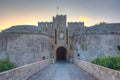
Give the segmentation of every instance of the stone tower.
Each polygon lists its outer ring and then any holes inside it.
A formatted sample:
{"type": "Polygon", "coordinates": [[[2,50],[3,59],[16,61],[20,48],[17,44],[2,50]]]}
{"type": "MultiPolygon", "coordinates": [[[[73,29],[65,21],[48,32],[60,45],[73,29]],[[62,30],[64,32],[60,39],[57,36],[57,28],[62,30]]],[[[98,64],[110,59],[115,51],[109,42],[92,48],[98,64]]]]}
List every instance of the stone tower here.
{"type": "Polygon", "coordinates": [[[66,15],[56,15],[56,17],[53,17],[53,23],[55,27],[54,31],[55,29],[55,37],[54,38],[55,42],[54,47],[55,45],[55,51],[54,49],[55,53],[54,51],[55,54],[54,54],[57,61],[62,61],[67,60],[68,62],[69,58],[69,55],[67,54],[68,52],[68,31],[66,25],[66,15]]]}
{"type": "Polygon", "coordinates": [[[41,29],[43,32],[46,32],[52,35],[53,37],[51,38],[52,44],[52,54],[51,56],[55,58],[56,61],[72,61],[73,57],[72,46],[72,41],[73,43],[71,36],[72,38],[73,33],[77,30],[84,28],[84,22],[67,22],[67,16],[65,15],[57,15],[53,17],[53,21],[51,22],[38,22],[38,26],[40,30],[41,29]],[[68,23],[68,27],[67,25],[68,23]]]}

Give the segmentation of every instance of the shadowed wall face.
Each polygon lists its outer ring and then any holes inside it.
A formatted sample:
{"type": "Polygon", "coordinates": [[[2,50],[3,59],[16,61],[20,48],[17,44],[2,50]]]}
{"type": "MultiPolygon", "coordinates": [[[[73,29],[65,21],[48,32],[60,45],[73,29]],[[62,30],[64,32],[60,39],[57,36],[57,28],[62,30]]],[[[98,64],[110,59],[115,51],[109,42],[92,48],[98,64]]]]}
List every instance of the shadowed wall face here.
{"type": "Polygon", "coordinates": [[[57,61],[66,61],[66,49],[63,47],[59,47],[56,52],[56,55],[57,61]]]}

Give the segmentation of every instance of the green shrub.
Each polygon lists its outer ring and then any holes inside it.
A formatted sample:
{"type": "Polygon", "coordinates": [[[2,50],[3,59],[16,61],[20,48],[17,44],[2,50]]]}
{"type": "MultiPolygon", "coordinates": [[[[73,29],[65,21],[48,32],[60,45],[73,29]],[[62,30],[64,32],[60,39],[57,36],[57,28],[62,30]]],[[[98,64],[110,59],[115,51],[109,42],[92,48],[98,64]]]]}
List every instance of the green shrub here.
{"type": "Polygon", "coordinates": [[[105,57],[103,58],[97,58],[92,61],[93,64],[95,64],[106,67],[117,70],[120,70],[120,57],[105,57]]]}
{"type": "Polygon", "coordinates": [[[16,67],[16,65],[11,62],[7,57],[6,59],[0,60],[0,72],[1,72],[12,69],[16,67]]]}

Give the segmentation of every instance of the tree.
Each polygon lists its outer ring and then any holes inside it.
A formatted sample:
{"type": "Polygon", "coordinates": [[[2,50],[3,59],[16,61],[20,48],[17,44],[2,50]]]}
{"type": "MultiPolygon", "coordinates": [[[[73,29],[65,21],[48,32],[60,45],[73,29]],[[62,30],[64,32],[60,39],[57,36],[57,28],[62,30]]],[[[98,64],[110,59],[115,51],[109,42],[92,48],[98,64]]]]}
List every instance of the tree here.
{"type": "Polygon", "coordinates": [[[97,24],[94,25],[96,26],[100,25],[104,25],[108,23],[105,22],[101,22],[97,24]]]}

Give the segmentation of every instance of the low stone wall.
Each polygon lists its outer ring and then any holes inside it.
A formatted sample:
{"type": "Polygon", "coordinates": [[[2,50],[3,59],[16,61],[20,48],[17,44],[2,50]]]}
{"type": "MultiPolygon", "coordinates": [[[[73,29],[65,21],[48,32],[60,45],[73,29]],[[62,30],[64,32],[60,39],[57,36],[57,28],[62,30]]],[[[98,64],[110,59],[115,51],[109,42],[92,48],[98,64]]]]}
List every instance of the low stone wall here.
{"type": "Polygon", "coordinates": [[[7,71],[0,73],[0,80],[26,80],[31,76],[42,69],[43,68],[47,66],[51,63],[51,60],[49,59],[45,60],[44,60],[37,62],[33,63],[23,66],[17,68],[7,71]]]}
{"type": "Polygon", "coordinates": [[[93,76],[98,80],[120,80],[120,71],[118,71],[107,68],[93,64],[88,62],[77,60],[76,59],[74,63],[82,69],[84,70],[93,76]]]}

